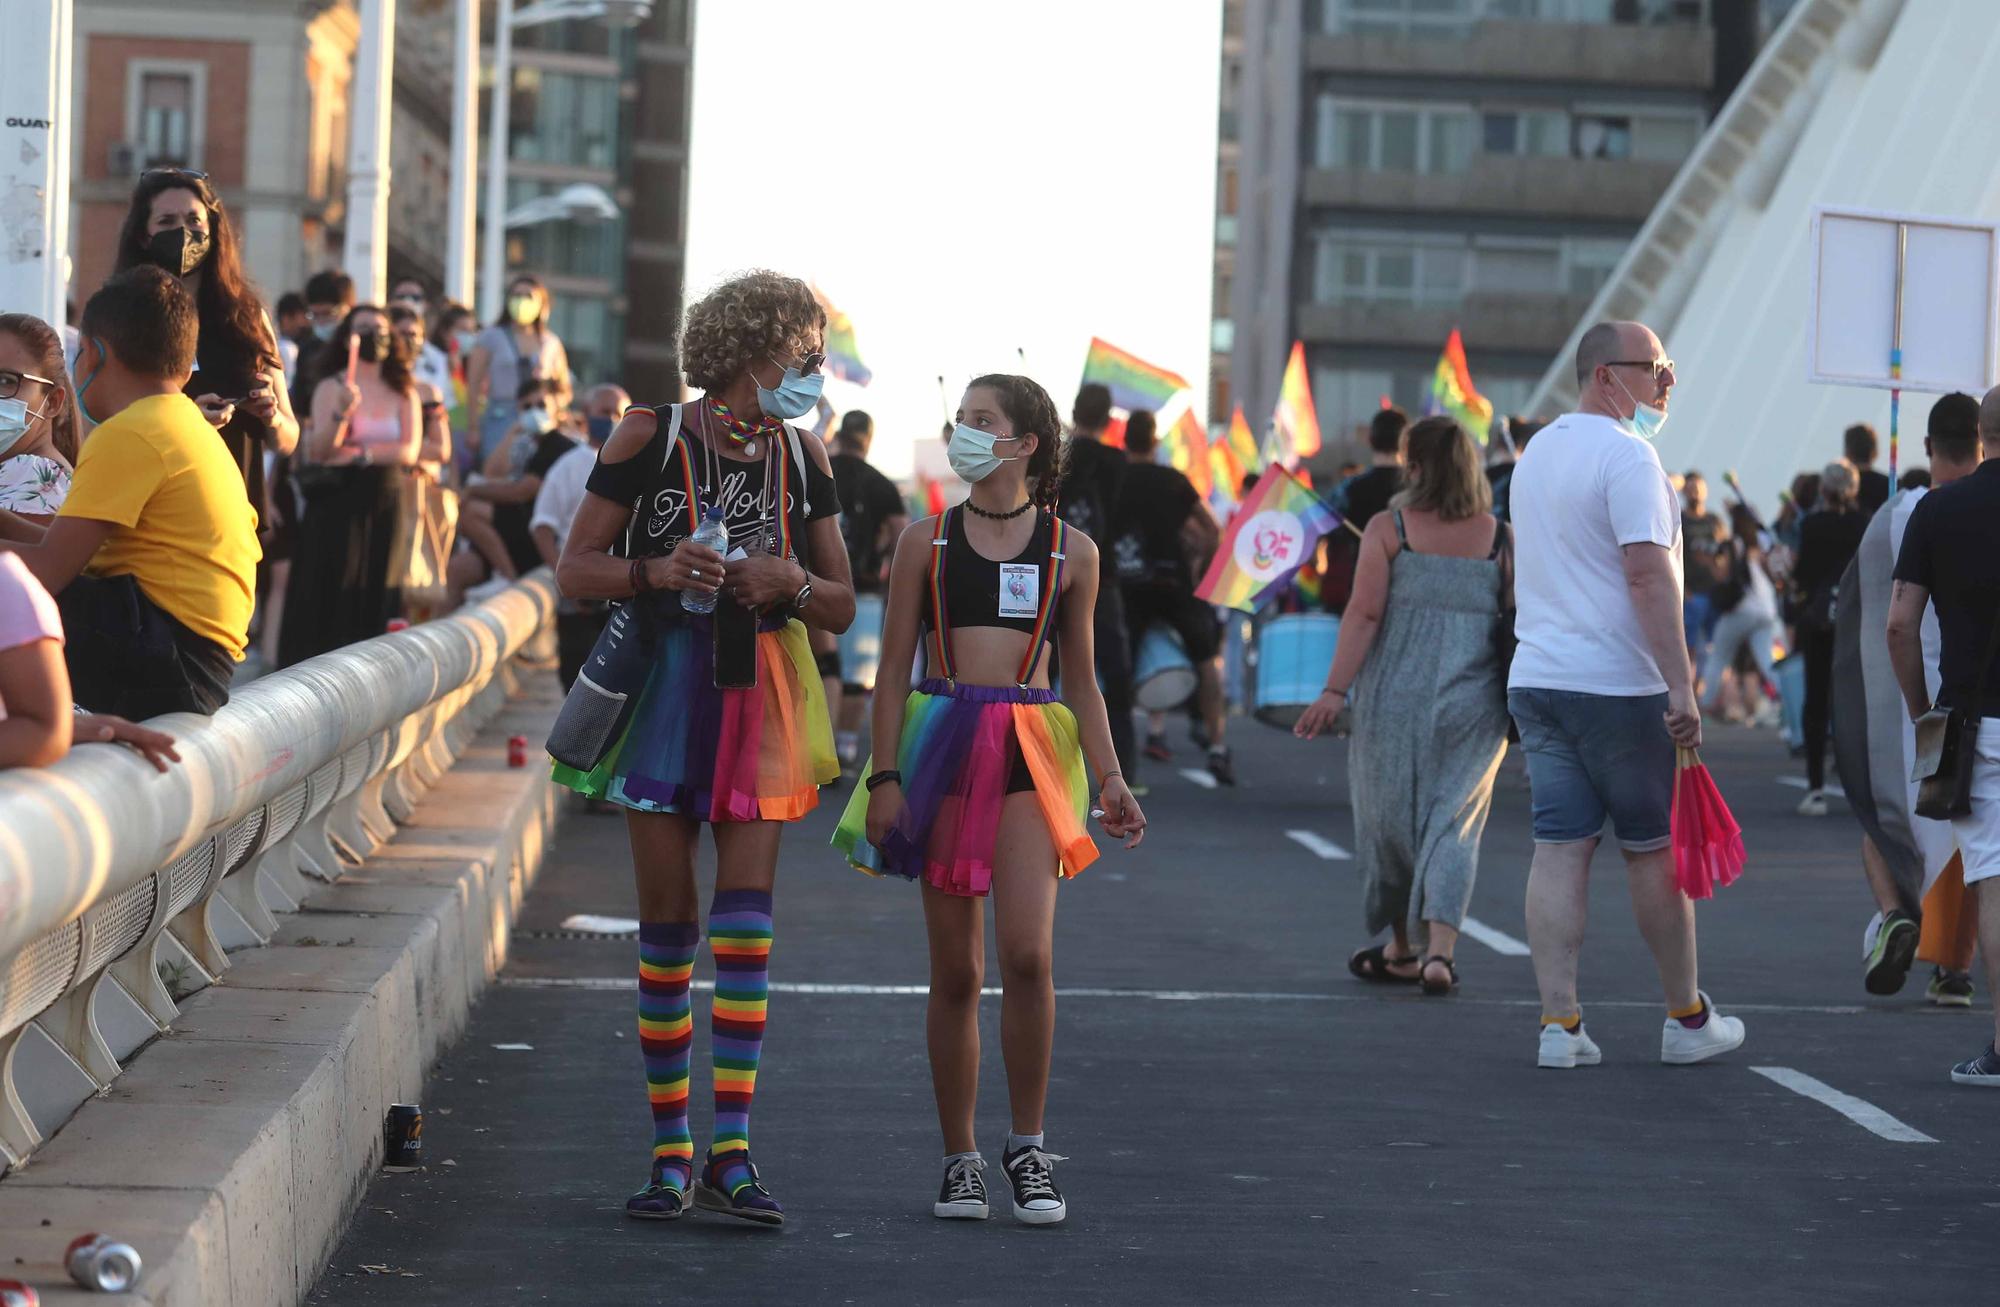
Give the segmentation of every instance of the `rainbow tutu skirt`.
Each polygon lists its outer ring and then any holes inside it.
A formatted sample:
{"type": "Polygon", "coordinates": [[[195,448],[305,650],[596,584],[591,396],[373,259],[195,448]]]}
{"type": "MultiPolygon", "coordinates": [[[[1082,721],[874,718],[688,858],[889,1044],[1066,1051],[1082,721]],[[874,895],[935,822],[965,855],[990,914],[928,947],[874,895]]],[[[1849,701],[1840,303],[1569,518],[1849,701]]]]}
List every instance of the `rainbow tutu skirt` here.
{"type": "MultiPolygon", "coordinates": [[[[1023,767],[1057,853],[1060,876],[1073,877],[1099,855],[1084,826],[1089,798],[1075,717],[1049,690],[967,685],[930,678],[909,694],[897,765],[903,776],[904,808],[881,846],[870,844],[865,833],[869,791],[857,785],[832,841],[860,871],[924,881],[941,891],[964,896],[985,896],[990,888],[999,823],[1010,780],[1023,767]]],[[[879,769],[872,757],[864,775],[879,769]]]]}
{"type": "Polygon", "coordinates": [[[690,616],[659,631],[660,649],[623,733],[595,768],[585,772],[556,762],[553,779],[578,793],[641,811],[674,813],[712,822],[794,821],[817,806],[819,786],[839,777],[827,706],[804,626],[795,620],[758,631],[758,685],[747,690],[719,690],[713,686],[712,627],[706,618],[690,616]]]}

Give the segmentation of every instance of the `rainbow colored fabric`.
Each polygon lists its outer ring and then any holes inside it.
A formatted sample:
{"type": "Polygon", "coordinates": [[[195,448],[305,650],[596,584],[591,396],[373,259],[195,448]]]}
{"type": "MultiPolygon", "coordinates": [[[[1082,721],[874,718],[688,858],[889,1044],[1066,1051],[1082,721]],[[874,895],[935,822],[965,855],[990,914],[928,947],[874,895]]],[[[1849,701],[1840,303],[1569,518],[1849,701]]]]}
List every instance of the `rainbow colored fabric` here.
{"type": "MultiPolygon", "coordinates": [[[[1075,717],[1048,689],[964,685],[929,678],[908,696],[896,766],[903,774],[904,808],[880,848],[866,840],[866,821],[870,792],[857,785],[832,840],[858,871],[924,881],[945,892],[963,896],[985,896],[990,888],[999,822],[1015,751],[1027,768],[1036,800],[1058,855],[1060,876],[1072,878],[1099,855],[1083,825],[1089,798],[1075,717]]],[[[872,755],[862,773],[871,775],[880,765],[872,755]]]]}
{"type": "MultiPolygon", "coordinates": [[[[749,1116],[754,1094],[767,1013],[769,956],[772,944],[772,896],[768,890],[716,890],[708,919],[708,934],[716,975],[711,1021],[714,1110],[712,1158],[749,1147],[749,1116]]],[[[732,1197],[744,1182],[719,1176],[732,1197]]]]}
{"type": "Polygon", "coordinates": [[[1240,405],[1234,408],[1226,438],[1210,447],[1215,481],[1224,488],[1230,501],[1235,503],[1244,495],[1243,482],[1249,472],[1260,470],[1263,465],[1257,440],[1250,430],[1240,405]]]}
{"type": "Polygon", "coordinates": [[[1141,409],[1158,412],[1178,394],[1191,388],[1185,378],[1143,360],[1098,338],[1093,337],[1086,358],[1081,383],[1102,383],[1110,389],[1113,406],[1128,413],[1141,409]]]}
{"type": "Polygon", "coordinates": [[[1472,382],[1460,331],[1454,328],[1449,335],[1435,370],[1425,408],[1426,415],[1449,415],[1482,446],[1487,443],[1493,416],[1493,404],[1478,393],[1472,382]]]}
{"type": "Polygon", "coordinates": [[[699,943],[699,930],[694,922],[665,923],[641,922],[639,936],[638,1031],[652,1116],[655,1122],[653,1184],[667,1184],[686,1195],[692,1180],[693,1148],[688,1119],[692,1026],[690,990],[691,974],[699,943]]]}
{"type": "Polygon", "coordinates": [[[1339,517],[1281,464],[1274,463],[1263,475],[1225,529],[1217,553],[1195,593],[1202,601],[1253,613],[1272,590],[1288,581],[1311,557],[1318,539],[1339,525],[1339,517]]]}
{"type": "Polygon", "coordinates": [[[1203,500],[1209,499],[1214,489],[1214,475],[1207,431],[1190,406],[1183,409],[1174,424],[1165,433],[1164,442],[1172,466],[1185,474],[1203,500]]]}
{"type": "Polygon", "coordinates": [[[692,618],[674,623],[659,634],[661,650],[623,736],[591,773],[554,763],[553,779],[578,793],[638,810],[672,812],[710,821],[797,820],[818,805],[818,788],[839,775],[824,692],[804,627],[795,620],[758,634],[759,683],[752,689],[719,690],[714,687],[711,627],[706,620],[692,618]]]}
{"type": "Polygon", "coordinates": [[[853,323],[847,314],[838,310],[831,310],[825,336],[826,367],[832,376],[859,386],[867,386],[872,379],[872,372],[862,360],[853,323]]]}
{"type": "Polygon", "coordinates": [[[1281,384],[1279,397],[1273,416],[1273,458],[1289,467],[1316,454],[1322,446],[1321,433],[1311,393],[1303,343],[1295,340],[1281,384]]]}

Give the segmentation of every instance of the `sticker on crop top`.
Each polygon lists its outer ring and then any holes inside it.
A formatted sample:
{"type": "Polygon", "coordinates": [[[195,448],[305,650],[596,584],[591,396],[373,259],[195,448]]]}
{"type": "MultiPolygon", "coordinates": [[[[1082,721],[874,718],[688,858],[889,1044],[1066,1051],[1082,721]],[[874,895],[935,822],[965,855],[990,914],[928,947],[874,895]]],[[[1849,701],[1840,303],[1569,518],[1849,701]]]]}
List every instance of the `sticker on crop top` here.
{"type": "Polygon", "coordinates": [[[1000,565],[1000,587],[997,616],[1008,619],[1032,619],[1038,616],[1040,568],[1037,564],[1006,563],[1000,565]]]}

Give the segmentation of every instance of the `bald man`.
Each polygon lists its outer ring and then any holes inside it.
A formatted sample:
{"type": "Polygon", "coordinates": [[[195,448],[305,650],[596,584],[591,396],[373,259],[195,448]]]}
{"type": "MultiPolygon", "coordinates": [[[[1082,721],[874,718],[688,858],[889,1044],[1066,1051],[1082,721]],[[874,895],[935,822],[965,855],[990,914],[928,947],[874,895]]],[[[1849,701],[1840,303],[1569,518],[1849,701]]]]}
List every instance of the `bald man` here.
{"type": "Polygon", "coordinates": [[[1742,1044],[1743,1022],[1717,1013],[1697,985],[1694,906],[1676,885],[1670,839],[1677,746],[1699,746],[1702,727],[1682,624],[1681,519],[1677,497],[1651,442],[1665,422],[1677,375],[1654,332],[1637,322],[1604,322],[1585,331],[1576,354],[1579,407],[1540,431],[1513,474],[1510,491],[1516,546],[1517,650],[1510,671],[1508,702],[1527,754],[1536,844],[1527,891],[1527,927],[1543,1009],[1538,1066],[1562,1069],[1598,1064],[1602,1053],[1583,1029],[1577,982],[1590,861],[1608,822],[1624,854],[1635,915],[1657,965],[1667,998],[1660,1059],[1673,1065],[1703,1061],[1742,1044]]]}

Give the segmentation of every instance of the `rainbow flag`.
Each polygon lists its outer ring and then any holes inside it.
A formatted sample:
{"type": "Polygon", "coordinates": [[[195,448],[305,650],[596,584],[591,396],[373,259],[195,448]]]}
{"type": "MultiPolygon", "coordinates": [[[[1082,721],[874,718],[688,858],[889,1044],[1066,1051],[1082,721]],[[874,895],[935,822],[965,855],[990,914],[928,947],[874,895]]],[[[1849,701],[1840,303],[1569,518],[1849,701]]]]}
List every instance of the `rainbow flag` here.
{"type": "Polygon", "coordinates": [[[1321,433],[1309,385],[1303,342],[1295,341],[1281,384],[1280,394],[1273,416],[1274,458],[1290,468],[1315,454],[1321,449],[1321,433]]]}
{"type": "Polygon", "coordinates": [[[1262,463],[1256,439],[1250,430],[1239,405],[1233,409],[1227,435],[1223,441],[1213,444],[1210,451],[1215,481],[1225,490],[1230,503],[1236,502],[1243,494],[1243,481],[1247,473],[1261,468],[1262,463]]]}
{"type": "Polygon", "coordinates": [[[1476,391],[1471,378],[1460,331],[1455,327],[1449,335],[1435,370],[1425,409],[1426,416],[1449,415],[1483,447],[1487,442],[1493,417],[1493,405],[1476,391]]]}
{"type": "Polygon", "coordinates": [[[1192,388],[1182,376],[1148,363],[1098,338],[1092,337],[1080,384],[1101,383],[1110,389],[1114,408],[1130,412],[1141,409],[1158,412],[1177,395],[1192,388]]]}
{"type": "Polygon", "coordinates": [[[845,312],[837,308],[823,292],[814,286],[814,293],[827,315],[824,350],[828,375],[859,386],[867,386],[872,378],[872,371],[862,361],[852,320],[845,312]]]}
{"type": "Polygon", "coordinates": [[[1209,499],[1214,488],[1210,446],[1206,430],[1190,405],[1182,409],[1179,417],[1163,437],[1171,465],[1185,474],[1204,501],[1209,499]]]}
{"type": "Polygon", "coordinates": [[[1272,589],[1285,583],[1308,561],[1319,538],[1339,525],[1339,517],[1282,465],[1274,464],[1265,472],[1224,531],[1215,557],[1195,593],[1202,601],[1254,613],[1272,589]]]}

